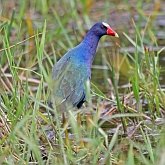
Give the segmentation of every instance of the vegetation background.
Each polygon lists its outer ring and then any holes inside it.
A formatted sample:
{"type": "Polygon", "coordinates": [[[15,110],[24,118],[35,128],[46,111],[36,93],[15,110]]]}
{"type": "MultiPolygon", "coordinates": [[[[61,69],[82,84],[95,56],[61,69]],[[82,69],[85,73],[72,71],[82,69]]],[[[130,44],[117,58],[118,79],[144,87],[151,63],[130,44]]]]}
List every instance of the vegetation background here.
{"type": "Polygon", "coordinates": [[[164,0],[126,0],[122,1],[118,0],[59,0],[31,0],[0,0],[0,6],[0,114],[0,164],[100,164],[135,165],[139,164],[150,165],[165,165],[165,92],[165,70],[164,66],[165,60],[165,4],[164,0]],[[105,37],[102,38],[99,46],[92,70],[92,75],[90,101],[90,105],[85,106],[78,117],[72,112],[69,113],[67,121],[61,122],[61,115],[56,112],[57,116],[53,117],[48,113],[47,99],[49,99],[51,79],[51,69],[56,62],[66,51],[79,43],[82,39],[86,32],[94,23],[100,21],[108,22],[118,33],[121,38],[105,37]]]}

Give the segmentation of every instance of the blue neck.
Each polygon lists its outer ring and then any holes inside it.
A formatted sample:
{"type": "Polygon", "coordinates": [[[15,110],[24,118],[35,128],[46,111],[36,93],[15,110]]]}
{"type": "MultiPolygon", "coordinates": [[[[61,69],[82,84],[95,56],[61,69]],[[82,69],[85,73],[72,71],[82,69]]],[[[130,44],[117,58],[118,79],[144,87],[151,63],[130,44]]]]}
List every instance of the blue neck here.
{"type": "Polygon", "coordinates": [[[99,39],[100,41],[101,36],[99,36],[95,35],[92,31],[89,31],[86,35],[81,43],[82,46],[85,47],[85,52],[87,51],[87,53],[84,53],[86,55],[85,59],[87,60],[88,64],[89,64],[91,65],[95,56],[97,47],[98,45],[99,39]]]}

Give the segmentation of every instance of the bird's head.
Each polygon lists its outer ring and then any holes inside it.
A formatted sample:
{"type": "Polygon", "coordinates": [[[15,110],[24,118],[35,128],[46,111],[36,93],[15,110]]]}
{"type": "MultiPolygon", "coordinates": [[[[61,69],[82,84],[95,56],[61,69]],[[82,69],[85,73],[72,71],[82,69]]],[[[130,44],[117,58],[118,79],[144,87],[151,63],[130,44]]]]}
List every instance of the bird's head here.
{"type": "Polygon", "coordinates": [[[112,36],[119,37],[117,33],[110,27],[110,25],[104,22],[99,22],[94,25],[93,26],[91,29],[94,33],[94,34],[99,36],[108,35],[112,36]]]}

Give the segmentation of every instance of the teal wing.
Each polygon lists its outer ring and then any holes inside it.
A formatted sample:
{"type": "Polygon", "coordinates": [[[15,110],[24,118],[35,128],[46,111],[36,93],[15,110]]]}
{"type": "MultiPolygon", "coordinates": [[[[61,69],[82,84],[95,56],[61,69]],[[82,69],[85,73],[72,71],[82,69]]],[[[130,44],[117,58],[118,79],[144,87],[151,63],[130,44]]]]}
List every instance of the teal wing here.
{"type": "Polygon", "coordinates": [[[52,72],[52,76],[54,80],[58,79],[63,72],[64,70],[65,72],[66,68],[70,62],[71,57],[66,55],[67,56],[64,56],[57,62],[53,68],[52,72]]]}
{"type": "Polygon", "coordinates": [[[86,66],[82,64],[75,64],[70,57],[63,59],[57,63],[53,69],[53,93],[52,98],[55,102],[56,105],[65,104],[65,103],[70,104],[73,106],[75,106],[79,107],[85,100],[85,83],[88,79],[88,76],[86,66]]]}

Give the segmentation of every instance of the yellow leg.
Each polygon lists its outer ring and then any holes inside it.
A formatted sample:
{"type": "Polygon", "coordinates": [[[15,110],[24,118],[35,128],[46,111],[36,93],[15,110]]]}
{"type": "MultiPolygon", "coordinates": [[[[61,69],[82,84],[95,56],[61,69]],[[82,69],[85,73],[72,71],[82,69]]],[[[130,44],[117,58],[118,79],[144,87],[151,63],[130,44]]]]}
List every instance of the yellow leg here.
{"type": "Polygon", "coordinates": [[[65,138],[65,144],[68,148],[70,146],[69,139],[69,135],[67,127],[67,123],[65,115],[65,113],[62,113],[62,128],[66,129],[64,130],[65,138]]]}

